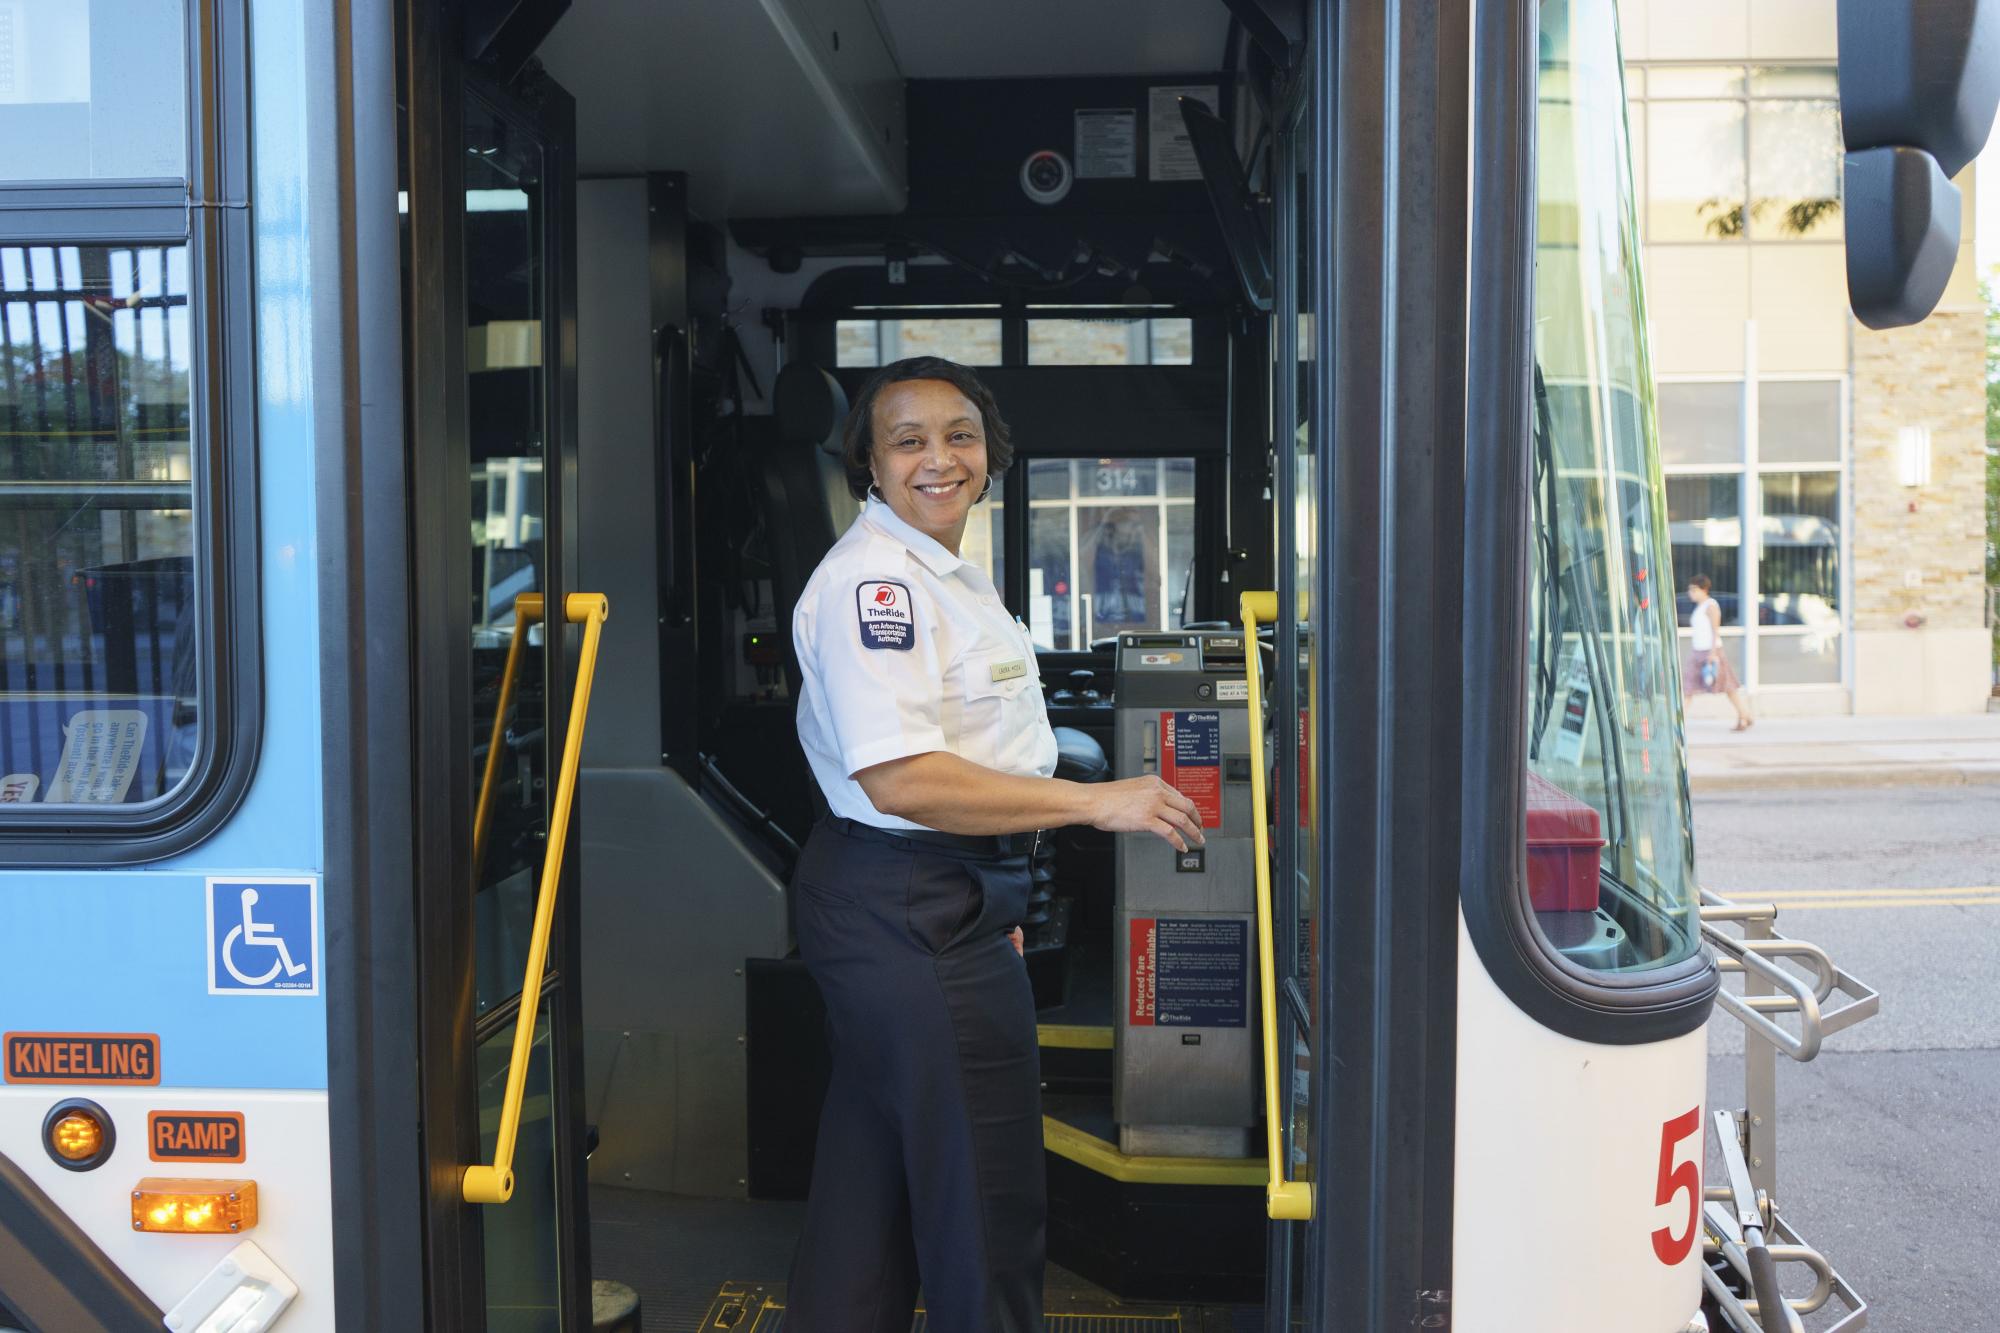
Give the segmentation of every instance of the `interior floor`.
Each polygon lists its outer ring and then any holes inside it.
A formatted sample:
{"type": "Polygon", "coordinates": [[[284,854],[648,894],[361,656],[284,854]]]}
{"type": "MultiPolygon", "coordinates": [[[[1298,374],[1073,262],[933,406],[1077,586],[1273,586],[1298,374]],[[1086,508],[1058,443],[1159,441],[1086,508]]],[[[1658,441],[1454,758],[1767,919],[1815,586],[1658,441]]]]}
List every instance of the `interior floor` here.
{"type": "MultiPolygon", "coordinates": [[[[780,1333],[784,1326],[784,1280],[804,1213],[804,1203],[695,1199],[600,1185],[591,1189],[591,1247],[594,1275],[623,1282],[639,1292],[643,1333],[780,1333]]],[[[1078,1276],[1050,1264],[1044,1290],[1050,1333],[1134,1333],[1153,1328],[1200,1333],[1250,1333],[1263,1327],[1259,1308],[1125,1303],[1078,1276]]],[[[920,1308],[911,1333],[924,1333],[928,1324],[920,1308]]]]}

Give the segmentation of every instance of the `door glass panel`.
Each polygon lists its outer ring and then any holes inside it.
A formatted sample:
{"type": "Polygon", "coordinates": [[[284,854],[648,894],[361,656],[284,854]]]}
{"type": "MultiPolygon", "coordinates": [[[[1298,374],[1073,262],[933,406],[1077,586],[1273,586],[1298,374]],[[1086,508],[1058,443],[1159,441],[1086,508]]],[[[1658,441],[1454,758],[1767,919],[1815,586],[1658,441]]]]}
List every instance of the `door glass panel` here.
{"type": "MultiPolygon", "coordinates": [[[[1287,721],[1295,727],[1277,753],[1294,771],[1292,808],[1278,813],[1280,828],[1293,824],[1288,872],[1290,969],[1316,1023],[1317,966],[1320,944],[1317,919],[1319,754],[1312,740],[1310,701],[1318,696],[1320,663],[1316,627],[1324,606],[1317,580],[1321,517],[1317,441],[1311,428],[1315,383],[1310,166],[1313,155],[1311,100],[1305,99],[1292,129],[1291,172],[1296,309],[1294,363],[1278,368],[1296,384],[1293,419],[1281,424],[1293,447],[1293,550],[1280,553],[1296,589],[1294,611],[1297,627],[1296,707],[1287,721]]],[[[1315,1175],[1310,1090],[1316,1033],[1284,1023],[1295,1034],[1288,1064],[1290,1113],[1286,1146],[1292,1176],[1310,1180],[1315,1175]]],[[[1293,1269],[1302,1283],[1310,1267],[1302,1253],[1293,1269]]],[[[1309,1228],[1293,1227],[1295,1243],[1305,1246],[1309,1228]]]]}
{"type": "Polygon", "coordinates": [[[546,592],[544,534],[545,376],[542,353],[545,307],[542,267],[542,161],[540,144],[491,110],[469,100],[466,125],[467,425],[470,450],[472,739],[472,782],[484,815],[475,828],[476,1004],[482,1013],[520,990],[531,933],[537,883],[548,826],[545,627],[527,624],[510,681],[507,666],[521,594],[546,592]],[[497,714],[500,722],[498,747],[492,747],[497,714]]]}
{"type": "MultiPolygon", "coordinates": [[[[1649,158],[1649,239],[1656,242],[1738,240],[1744,235],[1746,180],[1744,103],[1716,101],[1662,102],[1655,99],[1647,108],[1650,142],[1657,146],[1649,158]],[[1661,152],[1657,145],[1676,144],[1679,151],[1661,152]]],[[[1654,86],[1657,99],[1659,70],[1654,70],[1654,86]]]]}
{"type": "Polygon", "coordinates": [[[1741,592],[1741,473],[1675,475],[1665,478],[1677,620],[1682,627],[1690,625],[1694,604],[1687,591],[1691,578],[1707,576],[1724,625],[1741,625],[1743,612],[1741,592]]]}
{"type": "Polygon", "coordinates": [[[1841,429],[1840,381],[1831,380],[1808,381],[1765,381],[1758,389],[1759,458],[1762,463],[1838,463],[1840,455],[1841,429]]]}
{"type": "MultiPolygon", "coordinates": [[[[1306,98],[1281,138],[1278,174],[1280,290],[1291,294],[1290,309],[1280,309],[1274,322],[1274,455],[1279,481],[1289,484],[1289,506],[1278,513],[1273,567],[1279,584],[1278,626],[1293,623],[1291,633],[1273,633],[1274,653],[1262,657],[1274,686],[1269,717],[1273,774],[1275,847],[1273,895],[1277,973],[1282,990],[1277,1002],[1282,1133],[1280,1146],[1290,1179],[1312,1181],[1316,1175],[1312,1109],[1318,992],[1317,851],[1318,751],[1313,741],[1311,702],[1318,697],[1319,668],[1314,615],[1322,610],[1315,578],[1320,537],[1319,470],[1311,421],[1314,398],[1311,189],[1313,152],[1311,98],[1306,98]]],[[[1317,1239],[1311,1227],[1289,1224],[1272,1240],[1272,1261],[1285,1271],[1268,1275],[1267,1331],[1305,1327],[1317,1239]]]]}
{"type": "MultiPolygon", "coordinates": [[[[1741,463],[1743,455],[1742,428],[1742,386],[1740,382],[1660,383],[1656,391],[1661,457],[1664,465],[1725,465],[1741,463]]],[[[1560,392],[1559,386],[1551,386],[1551,392],[1560,392]]]]}
{"type": "MultiPolygon", "coordinates": [[[[558,1333],[561,1327],[554,1115],[554,1082],[551,1072],[551,1025],[555,996],[548,996],[537,1018],[514,1154],[515,1192],[508,1203],[479,1209],[483,1225],[487,1329],[492,1333],[558,1333]]],[[[480,1045],[477,1052],[478,1104],[482,1161],[493,1159],[515,1035],[511,1020],[480,1045]]]]}
{"type": "Polygon", "coordinates": [[[1829,640],[1839,635],[1839,573],[1840,473],[1831,471],[1765,473],[1760,477],[1759,618],[1760,625],[1804,626],[1818,638],[1829,640]]]}
{"type": "Polygon", "coordinates": [[[1837,96],[1829,91],[1825,97],[1751,102],[1749,129],[1751,150],[1749,164],[1752,234],[1757,240],[1841,239],[1840,205],[1842,192],[1843,156],[1837,96]]]}
{"type": "Polygon", "coordinates": [[[1189,615],[1189,583],[1193,566],[1194,496],[1192,459],[1034,459],[1027,464],[1030,505],[1029,623],[1038,645],[1050,649],[1084,649],[1092,639],[1125,631],[1179,628],[1189,615]]]}

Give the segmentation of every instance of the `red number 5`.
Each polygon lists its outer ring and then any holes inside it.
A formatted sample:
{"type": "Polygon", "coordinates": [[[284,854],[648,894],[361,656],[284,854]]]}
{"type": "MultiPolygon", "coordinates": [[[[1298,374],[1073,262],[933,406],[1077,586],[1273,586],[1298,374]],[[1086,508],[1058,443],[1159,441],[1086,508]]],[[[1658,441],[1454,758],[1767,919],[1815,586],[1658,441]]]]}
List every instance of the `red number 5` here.
{"type": "Polygon", "coordinates": [[[1663,1124],[1656,1188],[1656,1207],[1670,1204],[1676,1194],[1684,1190],[1688,1196],[1688,1220],[1685,1233],[1676,1238],[1669,1227],[1659,1228],[1650,1235],[1657,1258],[1665,1265],[1676,1266],[1688,1256],[1696,1235],[1701,1193],[1698,1138],[1696,1156],[1675,1165],[1675,1146],[1699,1130],[1701,1108],[1697,1107],[1663,1124]]]}

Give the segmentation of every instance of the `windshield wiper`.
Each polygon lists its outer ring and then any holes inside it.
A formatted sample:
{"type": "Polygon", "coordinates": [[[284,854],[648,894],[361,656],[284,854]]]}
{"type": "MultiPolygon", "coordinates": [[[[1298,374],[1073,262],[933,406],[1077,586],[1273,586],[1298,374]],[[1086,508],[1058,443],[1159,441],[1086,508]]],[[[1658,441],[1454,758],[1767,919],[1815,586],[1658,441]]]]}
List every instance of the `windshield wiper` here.
{"type": "Polygon", "coordinates": [[[1542,494],[1542,520],[1533,534],[1541,558],[1542,588],[1542,615],[1536,655],[1536,693],[1529,743],[1529,759],[1538,761],[1548,718],[1557,690],[1556,660],[1559,655],[1562,618],[1562,601],[1557,474],[1554,459],[1552,417],[1543,372],[1538,360],[1534,367],[1533,488],[1542,494]]]}

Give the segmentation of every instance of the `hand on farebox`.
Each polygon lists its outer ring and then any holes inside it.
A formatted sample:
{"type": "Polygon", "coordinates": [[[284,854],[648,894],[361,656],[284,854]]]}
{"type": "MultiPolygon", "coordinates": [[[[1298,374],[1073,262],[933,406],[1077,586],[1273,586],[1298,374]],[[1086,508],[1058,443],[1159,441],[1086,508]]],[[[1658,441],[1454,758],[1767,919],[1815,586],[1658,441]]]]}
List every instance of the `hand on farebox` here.
{"type": "Polygon", "coordinates": [[[1196,803],[1154,774],[1089,786],[1096,804],[1089,822],[1097,829],[1114,832],[1145,832],[1155,834],[1182,852],[1205,844],[1196,803]]]}

